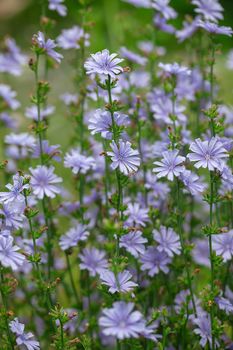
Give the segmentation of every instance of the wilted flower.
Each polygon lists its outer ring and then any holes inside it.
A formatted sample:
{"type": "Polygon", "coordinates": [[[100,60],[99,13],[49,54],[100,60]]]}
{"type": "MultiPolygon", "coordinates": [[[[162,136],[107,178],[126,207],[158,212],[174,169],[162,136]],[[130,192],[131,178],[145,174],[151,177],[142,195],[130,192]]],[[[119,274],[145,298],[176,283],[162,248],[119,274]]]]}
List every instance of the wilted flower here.
{"type": "Polygon", "coordinates": [[[89,38],[89,34],[85,33],[83,29],[78,26],[74,26],[71,28],[62,30],[61,34],[58,36],[57,41],[58,45],[62,48],[66,50],[69,49],[79,49],[80,47],[80,41],[84,39],[84,43],[85,47],[90,45],[89,38]]]}
{"type": "Polygon", "coordinates": [[[153,236],[154,240],[158,243],[157,247],[158,251],[167,253],[168,257],[173,257],[175,253],[176,254],[179,255],[180,253],[181,247],[179,237],[172,228],[166,228],[165,226],[161,226],[158,230],[153,229],[153,236]]]}
{"type": "Polygon", "coordinates": [[[116,53],[110,54],[108,50],[106,48],[105,50],[98,52],[94,54],[91,54],[91,57],[85,62],[84,66],[87,72],[87,74],[93,74],[108,75],[114,78],[123,71],[123,68],[119,65],[123,60],[124,59],[117,58],[117,54],[116,53]]]}
{"type": "Polygon", "coordinates": [[[14,245],[13,244],[13,237],[9,236],[8,237],[0,235],[0,262],[2,266],[6,267],[10,267],[13,271],[18,270],[19,267],[23,264],[25,260],[25,256],[18,252],[20,248],[18,246],[14,245]]]}
{"type": "Polygon", "coordinates": [[[190,148],[192,152],[187,155],[187,156],[190,160],[191,161],[195,162],[195,167],[198,168],[202,167],[203,168],[208,168],[208,170],[212,171],[215,169],[217,169],[221,171],[223,164],[223,163],[222,159],[228,157],[228,156],[225,149],[219,139],[215,137],[213,137],[208,141],[201,141],[200,139],[196,139],[195,141],[191,143],[190,148]]]}
{"type": "Polygon", "coordinates": [[[79,256],[79,257],[81,261],[80,265],[80,269],[83,270],[85,269],[88,270],[91,276],[96,276],[94,275],[99,274],[108,267],[107,259],[105,257],[105,252],[97,249],[93,247],[94,248],[85,248],[79,256]]]}
{"type": "Polygon", "coordinates": [[[52,10],[57,11],[60,16],[66,16],[67,12],[67,9],[65,5],[64,4],[64,0],[49,0],[49,9],[52,10]]]}
{"type": "Polygon", "coordinates": [[[146,226],[146,224],[149,220],[149,218],[148,214],[149,210],[148,208],[143,208],[138,204],[140,203],[128,203],[127,208],[124,212],[124,213],[127,217],[127,219],[124,223],[128,226],[146,226]]]}
{"type": "Polygon", "coordinates": [[[95,161],[93,157],[87,157],[81,154],[80,153],[79,149],[72,149],[68,154],[67,152],[65,156],[64,163],[65,167],[70,168],[71,168],[73,173],[76,174],[80,173],[82,174],[86,174],[89,170],[94,168],[95,166],[95,161]]]}
{"type": "Polygon", "coordinates": [[[185,161],[185,157],[180,156],[178,155],[179,151],[177,150],[169,150],[162,153],[163,159],[160,161],[153,162],[156,166],[153,170],[158,178],[165,177],[169,178],[167,179],[171,181],[175,180],[174,179],[174,176],[177,177],[182,173],[185,169],[183,165],[180,165],[185,161]]]}
{"type": "Polygon", "coordinates": [[[127,251],[135,257],[137,258],[139,255],[144,253],[145,252],[145,248],[144,244],[147,243],[148,240],[142,236],[142,232],[137,230],[138,231],[131,231],[127,234],[120,237],[120,241],[119,245],[120,247],[124,247],[127,251]]]}
{"type": "Polygon", "coordinates": [[[223,13],[222,15],[223,9],[218,0],[192,0],[192,4],[197,6],[197,8],[195,8],[195,12],[204,16],[205,20],[216,21],[223,19],[223,13]]]}
{"type": "Polygon", "coordinates": [[[148,247],[144,253],[140,258],[141,264],[142,262],[141,269],[142,271],[149,270],[148,274],[152,277],[156,274],[157,274],[161,271],[165,273],[166,275],[169,271],[169,269],[167,265],[171,262],[171,258],[164,252],[165,251],[161,252],[155,247],[152,246],[148,247]]]}
{"type": "Polygon", "coordinates": [[[137,171],[140,164],[140,160],[139,153],[137,150],[133,150],[131,147],[131,143],[127,141],[126,142],[121,140],[119,142],[119,148],[115,141],[113,141],[110,145],[112,149],[112,152],[107,152],[108,155],[111,156],[112,163],[110,167],[114,170],[119,167],[120,171],[125,175],[128,175],[137,171]]]}
{"type": "Polygon", "coordinates": [[[49,39],[48,38],[47,42],[44,35],[45,34],[39,31],[36,35],[34,35],[35,40],[39,47],[44,50],[45,53],[52,58],[57,62],[60,63],[63,56],[59,53],[58,53],[54,50],[57,46],[54,41],[55,40],[49,39]]]}
{"type": "Polygon", "coordinates": [[[102,284],[107,285],[109,288],[109,292],[113,294],[116,292],[126,293],[132,291],[133,288],[137,286],[137,283],[131,281],[132,276],[130,272],[126,270],[123,271],[116,274],[113,272],[109,270],[104,270],[100,273],[100,277],[102,284]]]}
{"type": "Polygon", "coordinates": [[[59,244],[62,250],[66,250],[77,245],[79,241],[84,241],[88,238],[89,234],[88,230],[87,232],[87,227],[83,225],[78,223],[75,227],[71,228],[66,234],[62,235],[60,239],[59,244]]]}
{"type": "Polygon", "coordinates": [[[212,235],[213,239],[213,248],[216,252],[216,254],[222,256],[225,262],[232,259],[233,253],[233,230],[228,231],[230,232],[221,233],[223,234],[212,235]]]}
{"type": "Polygon", "coordinates": [[[30,171],[32,175],[31,180],[31,185],[33,192],[39,199],[43,199],[45,195],[46,196],[52,198],[53,198],[57,195],[56,194],[60,193],[60,189],[55,185],[61,182],[62,182],[62,178],[59,177],[54,174],[54,167],[52,166],[48,167],[39,165],[35,168],[30,168],[30,171]]]}
{"type": "Polygon", "coordinates": [[[120,339],[131,338],[131,337],[135,338],[139,337],[140,333],[145,329],[145,321],[142,315],[139,311],[133,311],[134,307],[134,303],[128,303],[121,301],[114,303],[112,308],[108,309],[107,308],[103,310],[103,316],[101,316],[99,320],[99,324],[103,329],[103,333],[108,336],[111,335],[120,339]]]}

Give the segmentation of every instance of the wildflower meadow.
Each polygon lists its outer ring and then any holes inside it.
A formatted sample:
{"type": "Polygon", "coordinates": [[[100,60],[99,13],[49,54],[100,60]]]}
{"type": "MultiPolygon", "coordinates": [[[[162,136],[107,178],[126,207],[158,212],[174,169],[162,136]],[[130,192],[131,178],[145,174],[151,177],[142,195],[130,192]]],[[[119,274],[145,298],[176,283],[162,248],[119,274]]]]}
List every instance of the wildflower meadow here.
{"type": "Polygon", "coordinates": [[[233,31],[229,23],[230,1],[212,0],[34,0],[19,1],[0,1],[0,13],[9,4],[19,12],[0,25],[0,100],[0,350],[82,350],[114,349],[119,350],[200,350],[233,349],[233,83],[233,31]]]}

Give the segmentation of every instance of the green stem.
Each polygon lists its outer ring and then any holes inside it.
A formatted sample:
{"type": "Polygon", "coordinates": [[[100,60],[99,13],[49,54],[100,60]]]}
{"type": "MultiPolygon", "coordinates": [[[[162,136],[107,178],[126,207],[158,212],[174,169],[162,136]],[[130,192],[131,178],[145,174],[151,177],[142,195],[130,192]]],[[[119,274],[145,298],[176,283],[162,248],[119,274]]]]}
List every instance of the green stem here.
{"type": "Polygon", "coordinates": [[[147,190],[145,185],[146,183],[146,165],[143,160],[143,154],[141,140],[142,136],[141,123],[139,117],[139,107],[140,107],[139,103],[137,103],[136,114],[136,119],[138,130],[138,147],[141,160],[143,172],[144,191],[144,196],[145,204],[147,207],[148,201],[147,190]]]}
{"type": "MultiPolygon", "coordinates": [[[[50,221],[48,218],[46,204],[46,198],[43,198],[42,203],[43,212],[44,216],[45,223],[48,228],[47,231],[47,242],[48,248],[47,246],[48,260],[48,277],[50,280],[51,276],[51,266],[53,265],[52,246],[52,241],[51,243],[52,235],[52,231],[50,223],[50,221]]],[[[37,104],[37,110],[38,118],[37,125],[39,125],[41,121],[40,101],[39,82],[38,76],[39,60],[40,55],[37,52],[36,57],[35,73],[36,89],[37,101],[36,106],[37,104]]],[[[39,129],[38,135],[39,139],[40,155],[41,165],[45,164],[44,163],[43,150],[43,136],[39,129]]]]}
{"type": "Polygon", "coordinates": [[[211,50],[211,54],[210,71],[210,99],[211,105],[213,104],[213,100],[214,84],[214,72],[215,56],[215,49],[214,44],[212,41],[211,50]]]}
{"type": "Polygon", "coordinates": [[[113,137],[114,140],[117,144],[116,129],[114,117],[114,115],[112,111],[112,103],[111,86],[111,77],[112,76],[108,75],[108,80],[107,84],[108,90],[108,94],[109,104],[111,108],[110,109],[112,123],[113,137]]]}
{"type": "Polygon", "coordinates": [[[185,247],[185,243],[183,237],[183,231],[182,218],[181,213],[182,213],[180,193],[180,183],[178,177],[177,180],[177,210],[178,208],[177,215],[177,220],[178,232],[180,240],[181,247],[183,258],[184,256],[185,263],[185,267],[187,278],[189,290],[190,292],[191,300],[195,316],[196,317],[197,317],[197,313],[196,308],[194,296],[192,286],[192,284],[190,272],[188,264],[188,258],[185,247]]]}
{"type": "Polygon", "coordinates": [[[121,216],[121,220],[122,218],[122,213],[123,215],[121,208],[122,203],[123,191],[120,179],[120,173],[118,169],[116,171],[117,182],[118,188],[118,194],[117,209],[118,215],[120,212],[121,216]]]}
{"type": "Polygon", "coordinates": [[[80,182],[79,185],[79,195],[80,209],[82,224],[84,221],[84,211],[83,204],[84,192],[85,180],[85,176],[84,174],[80,174],[79,181],[80,182]]]}
{"type": "Polygon", "coordinates": [[[42,17],[45,17],[46,15],[46,1],[45,0],[41,0],[41,13],[42,17]]]}
{"type": "Polygon", "coordinates": [[[84,119],[83,121],[84,117],[84,109],[85,97],[83,94],[82,98],[80,114],[80,124],[79,128],[80,134],[80,144],[81,152],[83,152],[84,148],[84,119]]]}
{"type": "Polygon", "coordinates": [[[71,285],[73,290],[76,302],[76,306],[78,307],[79,303],[78,293],[77,292],[73,276],[70,262],[69,255],[67,252],[66,255],[67,266],[70,278],[71,285]]]}
{"type": "MultiPolygon", "coordinates": [[[[210,310],[211,328],[211,336],[212,350],[215,350],[215,346],[214,323],[214,316],[215,318],[214,311],[214,277],[215,279],[214,272],[214,262],[212,242],[212,237],[210,233],[208,240],[209,240],[209,251],[211,270],[211,277],[210,275],[211,281],[210,280],[211,286],[211,306],[210,310]]],[[[211,105],[213,104],[214,94],[214,75],[215,53],[215,49],[214,44],[211,37],[211,51],[210,74],[210,101],[211,105]]],[[[210,226],[214,225],[213,224],[213,215],[214,195],[214,190],[217,190],[216,185],[214,182],[214,174],[211,170],[210,173],[210,197],[209,214],[209,218],[210,226]]],[[[211,133],[213,137],[215,137],[215,133],[214,122],[212,118],[210,121],[211,133]]],[[[218,210],[217,203],[215,206],[217,217],[218,219],[218,210]]]]}
{"type": "MultiPolygon", "coordinates": [[[[41,114],[40,101],[39,84],[38,72],[39,64],[39,58],[40,56],[37,52],[36,57],[35,72],[36,90],[36,102],[38,119],[37,121],[37,125],[39,125],[41,121],[41,114]]],[[[43,165],[43,150],[42,135],[40,131],[38,133],[39,142],[40,154],[41,165],[43,165]]]]}
{"type": "MultiPolygon", "coordinates": [[[[230,206],[230,210],[231,224],[231,228],[233,228],[233,191],[231,191],[230,206]]],[[[232,171],[233,169],[233,157],[231,154],[230,156],[230,165],[232,171]]]]}
{"type": "MultiPolygon", "coordinates": [[[[108,214],[109,208],[109,201],[108,197],[109,189],[111,190],[111,187],[109,181],[110,176],[109,175],[109,164],[107,156],[106,157],[107,151],[107,144],[106,140],[102,139],[102,144],[104,152],[105,168],[104,184],[105,196],[106,212],[106,216],[108,219],[109,213],[108,214]]],[[[96,90],[97,102],[98,109],[100,109],[100,99],[98,91],[98,87],[96,90]]]]}
{"type": "MultiPolygon", "coordinates": [[[[214,265],[213,254],[212,241],[212,237],[210,233],[209,238],[209,250],[211,269],[211,299],[212,303],[210,311],[211,325],[212,348],[212,350],[216,349],[215,348],[215,343],[214,328],[213,330],[214,324],[214,309],[213,305],[214,287],[214,265]]],[[[210,226],[214,225],[213,224],[213,201],[214,189],[213,178],[213,174],[214,173],[210,172],[210,207],[209,214],[210,226]]]]}
{"type": "Polygon", "coordinates": [[[45,222],[47,229],[46,231],[47,235],[47,245],[48,263],[48,267],[47,265],[48,273],[48,278],[50,281],[51,277],[51,270],[53,266],[53,262],[52,247],[53,246],[52,241],[51,226],[48,218],[47,211],[46,203],[46,199],[45,196],[42,200],[42,205],[44,216],[45,222]]]}
{"type": "MultiPolygon", "coordinates": [[[[174,132],[174,133],[176,137],[177,131],[177,130],[175,118],[175,112],[176,96],[175,92],[176,84],[176,78],[174,77],[172,81],[172,116],[174,132]]],[[[173,143],[173,149],[175,145],[173,143]]]]}
{"type": "Polygon", "coordinates": [[[197,104],[196,123],[196,130],[195,134],[197,139],[200,135],[200,117],[202,108],[203,96],[205,88],[205,78],[206,74],[205,69],[205,49],[204,47],[203,34],[201,30],[199,33],[199,41],[198,46],[199,44],[199,48],[197,51],[197,60],[199,61],[199,65],[202,78],[201,88],[200,90],[200,94],[197,99],[197,104]]]}
{"type": "Polygon", "coordinates": [[[223,287],[223,291],[225,294],[226,287],[227,285],[230,272],[230,269],[232,261],[230,259],[227,263],[225,277],[224,276],[223,287]]]}
{"type": "Polygon", "coordinates": [[[92,318],[91,301],[91,292],[90,285],[91,283],[89,274],[87,271],[87,288],[88,304],[88,311],[89,325],[89,329],[91,341],[91,349],[93,345],[93,341],[92,324],[91,325],[92,318]]]}
{"type": "Polygon", "coordinates": [[[4,319],[5,323],[6,329],[7,338],[9,343],[9,348],[13,350],[14,350],[14,342],[12,338],[10,330],[8,321],[7,308],[8,308],[7,301],[4,290],[3,291],[4,281],[4,275],[2,267],[0,266],[1,273],[0,274],[1,275],[0,288],[1,295],[3,306],[4,319]]]}
{"type": "MultiPolygon", "coordinates": [[[[111,85],[111,78],[109,74],[108,76],[107,86],[108,88],[108,94],[110,109],[111,118],[112,122],[113,138],[118,147],[119,147],[119,143],[117,138],[115,121],[114,119],[114,115],[112,109],[112,104],[111,85]]],[[[122,221],[123,215],[123,213],[121,207],[122,207],[123,199],[123,189],[122,189],[120,173],[119,169],[117,168],[115,172],[116,172],[117,183],[118,189],[118,193],[117,208],[118,216],[120,213],[120,218],[122,221]]],[[[119,254],[119,237],[117,240],[117,251],[119,254]]]]}
{"type": "Polygon", "coordinates": [[[64,333],[63,324],[61,320],[62,319],[59,319],[60,325],[60,332],[61,346],[61,350],[64,350],[65,349],[64,338],[64,333]]]}
{"type": "Polygon", "coordinates": [[[163,327],[163,331],[162,346],[163,350],[167,349],[166,348],[166,333],[165,326],[166,326],[164,323],[163,327]]]}
{"type": "MultiPolygon", "coordinates": [[[[109,202],[108,197],[108,190],[109,186],[108,185],[109,173],[108,160],[106,156],[105,157],[105,175],[104,180],[105,196],[106,212],[106,217],[108,217],[108,209],[109,211],[108,207],[109,203],[107,202],[109,202]]],[[[105,141],[103,141],[103,146],[104,152],[106,155],[106,148],[105,141]]]]}
{"type": "MultiPolygon", "coordinates": [[[[33,249],[35,254],[37,254],[37,249],[36,240],[32,224],[32,221],[30,217],[28,217],[28,221],[30,230],[30,233],[32,237],[33,243],[33,249]]],[[[26,209],[28,206],[28,201],[27,197],[26,190],[24,190],[24,194],[26,209]]]]}
{"type": "Polygon", "coordinates": [[[117,350],[121,350],[121,343],[119,339],[117,339],[117,350]]]}
{"type": "MultiPolygon", "coordinates": [[[[35,255],[39,254],[38,253],[38,251],[36,241],[35,233],[33,229],[32,220],[29,216],[28,218],[29,227],[30,229],[30,233],[32,237],[33,243],[33,250],[35,255]]],[[[36,256],[36,260],[34,264],[33,264],[36,268],[36,270],[40,284],[43,285],[44,282],[43,281],[42,274],[41,274],[39,262],[38,261],[36,256]]],[[[26,192],[24,189],[24,193],[25,203],[26,207],[28,207],[28,201],[26,192]]]]}

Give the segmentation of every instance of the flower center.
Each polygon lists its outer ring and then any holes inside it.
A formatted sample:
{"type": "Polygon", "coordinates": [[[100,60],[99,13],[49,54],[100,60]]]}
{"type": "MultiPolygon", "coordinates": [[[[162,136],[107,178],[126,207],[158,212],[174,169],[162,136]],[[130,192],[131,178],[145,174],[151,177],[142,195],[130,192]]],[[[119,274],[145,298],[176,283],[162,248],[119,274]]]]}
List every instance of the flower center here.
{"type": "Polygon", "coordinates": [[[119,324],[120,329],[121,328],[125,328],[126,324],[125,321],[121,321],[119,324]]]}

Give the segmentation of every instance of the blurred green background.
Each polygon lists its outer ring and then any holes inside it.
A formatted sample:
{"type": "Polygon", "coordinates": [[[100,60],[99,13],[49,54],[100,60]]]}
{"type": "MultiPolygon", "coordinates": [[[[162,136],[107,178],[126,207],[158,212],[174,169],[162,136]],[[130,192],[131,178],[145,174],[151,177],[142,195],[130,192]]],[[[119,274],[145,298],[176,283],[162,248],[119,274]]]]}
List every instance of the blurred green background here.
{"type": "MultiPolygon", "coordinates": [[[[119,45],[126,44],[133,47],[135,42],[135,37],[141,37],[146,31],[147,24],[151,23],[152,11],[141,8],[137,8],[121,0],[91,0],[92,14],[92,20],[96,23],[92,35],[92,49],[94,51],[107,46],[113,49],[117,49],[119,45]]],[[[41,0],[0,0],[0,35],[3,36],[9,34],[17,39],[20,45],[26,47],[30,43],[31,35],[38,30],[39,20],[41,13],[41,0]]],[[[68,16],[64,17],[60,17],[53,11],[48,11],[48,15],[56,21],[53,31],[54,35],[58,34],[62,28],[67,27],[79,22],[80,16],[79,12],[80,7],[79,0],[65,0],[65,3],[68,8],[68,16]]],[[[177,19],[173,22],[177,27],[181,26],[183,18],[187,14],[193,15],[194,6],[191,4],[191,0],[172,0],[171,4],[177,11],[179,15],[177,19]]],[[[224,8],[224,25],[233,26],[233,0],[221,0],[220,2],[224,8]]],[[[168,35],[164,35],[162,41],[169,42],[170,48],[177,48],[176,42],[168,35]]],[[[221,40],[226,48],[232,46],[232,40],[222,38],[221,40]]]]}
{"type": "MultiPolygon", "coordinates": [[[[107,48],[111,51],[117,51],[120,46],[124,45],[131,49],[136,49],[137,41],[150,39],[149,28],[153,17],[152,10],[137,8],[120,0],[93,0],[91,4],[92,10],[87,19],[93,22],[91,33],[91,45],[88,52],[95,52],[102,49],[107,48]]],[[[0,36],[1,42],[6,34],[15,38],[18,45],[30,55],[31,38],[40,28],[41,0],[0,0],[0,36]]],[[[66,110],[63,104],[59,101],[58,96],[66,91],[75,92],[73,81],[74,74],[70,62],[70,53],[62,51],[65,57],[60,66],[49,74],[49,78],[52,88],[49,98],[49,104],[56,104],[56,113],[51,119],[51,125],[49,131],[49,136],[52,143],[60,143],[65,150],[69,146],[73,131],[72,124],[66,121],[66,110]]],[[[226,103],[233,104],[233,71],[226,70],[226,54],[233,46],[233,39],[220,35],[219,39],[222,44],[222,52],[218,55],[216,71],[218,80],[220,84],[220,97],[224,99],[226,103]]],[[[65,0],[68,10],[68,16],[60,17],[53,11],[47,11],[47,15],[54,20],[54,25],[49,34],[54,40],[63,28],[69,28],[80,23],[80,0],[65,0]]],[[[9,83],[18,93],[18,97],[22,104],[22,108],[17,117],[23,119],[24,107],[30,104],[30,96],[34,88],[34,75],[26,66],[22,77],[3,77],[5,83],[9,83]]],[[[173,35],[159,33],[156,39],[157,45],[166,47],[167,51],[166,61],[176,59],[180,61],[179,56],[184,62],[188,56],[189,48],[188,43],[178,44],[173,35]]],[[[189,0],[172,0],[171,4],[178,13],[178,18],[172,22],[178,28],[182,28],[182,22],[186,14],[193,15],[194,7],[189,0]]],[[[233,26],[233,0],[220,0],[224,8],[224,20],[221,24],[233,26]]]]}

